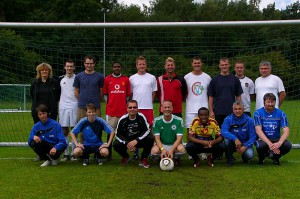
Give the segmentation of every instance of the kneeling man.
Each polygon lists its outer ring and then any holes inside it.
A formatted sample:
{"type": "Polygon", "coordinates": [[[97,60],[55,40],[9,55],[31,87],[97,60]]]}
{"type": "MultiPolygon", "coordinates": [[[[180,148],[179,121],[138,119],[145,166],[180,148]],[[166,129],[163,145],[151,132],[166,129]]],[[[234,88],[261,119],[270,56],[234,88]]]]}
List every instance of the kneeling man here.
{"type": "Polygon", "coordinates": [[[264,164],[264,160],[267,155],[272,159],[275,165],[280,165],[279,159],[284,155],[288,153],[292,147],[291,142],[287,140],[290,132],[286,114],[282,111],[276,108],[275,109],[276,100],[276,96],[272,93],[266,93],[263,98],[264,103],[264,107],[261,108],[255,111],[254,115],[254,119],[256,132],[259,138],[256,142],[256,146],[259,159],[259,164],[262,165],[264,164]],[[284,133],[282,134],[280,132],[280,127],[284,133]]]}
{"type": "Polygon", "coordinates": [[[175,165],[180,165],[180,157],[185,153],[185,149],[182,143],[183,131],[183,122],[181,118],[172,114],[173,108],[171,101],[165,101],[162,103],[161,112],[164,114],[154,119],[153,128],[153,132],[155,139],[156,144],[152,148],[151,155],[159,155],[160,153],[161,158],[168,157],[174,159],[175,165]]]}
{"type": "Polygon", "coordinates": [[[245,164],[254,157],[254,151],[253,146],[256,136],[254,124],[253,119],[246,114],[244,114],[244,107],[241,101],[236,101],[233,105],[233,113],[226,117],[222,125],[221,130],[221,134],[225,140],[225,144],[227,149],[226,153],[227,163],[228,166],[232,166],[234,163],[233,153],[237,151],[242,155],[242,159],[245,164]]]}

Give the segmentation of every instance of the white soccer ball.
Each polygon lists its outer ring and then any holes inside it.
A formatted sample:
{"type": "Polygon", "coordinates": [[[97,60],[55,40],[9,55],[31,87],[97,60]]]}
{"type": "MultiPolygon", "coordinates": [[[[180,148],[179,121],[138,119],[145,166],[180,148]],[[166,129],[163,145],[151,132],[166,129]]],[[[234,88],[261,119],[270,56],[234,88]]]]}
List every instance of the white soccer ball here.
{"type": "Polygon", "coordinates": [[[165,171],[169,171],[173,170],[174,166],[174,163],[172,159],[167,157],[168,158],[165,158],[161,159],[160,164],[160,166],[161,170],[165,171]]]}

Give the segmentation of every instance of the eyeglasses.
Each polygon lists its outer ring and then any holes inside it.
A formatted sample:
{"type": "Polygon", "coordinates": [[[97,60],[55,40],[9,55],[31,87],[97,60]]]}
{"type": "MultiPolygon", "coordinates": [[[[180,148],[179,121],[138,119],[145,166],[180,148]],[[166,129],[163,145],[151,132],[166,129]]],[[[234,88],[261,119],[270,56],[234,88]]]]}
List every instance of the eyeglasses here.
{"type": "Polygon", "coordinates": [[[129,107],[126,108],[130,109],[137,109],[137,107],[136,106],[133,106],[129,107]]]}

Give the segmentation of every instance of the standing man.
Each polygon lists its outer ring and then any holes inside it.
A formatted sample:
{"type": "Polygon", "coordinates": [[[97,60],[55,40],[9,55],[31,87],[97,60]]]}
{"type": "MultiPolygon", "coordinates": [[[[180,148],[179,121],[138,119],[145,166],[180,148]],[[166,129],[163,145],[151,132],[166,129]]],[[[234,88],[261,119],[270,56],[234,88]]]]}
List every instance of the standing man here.
{"type": "Polygon", "coordinates": [[[104,83],[104,79],[103,75],[95,71],[95,58],[91,56],[85,56],[84,61],[85,70],[76,75],[74,82],[75,92],[74,90],[75,96],[78,100],[78,119],[80,119],[86,116],[86,113],[85,108],[88,103],[92,103],[96,105],[96,116],[100,117],[101,115],[100,103],[101,99],[102,89],[104,83]]]}
{"type": "Polygon", "coordinates": [[[104,120],[100,117],[95,117],[96,111],[96,106],[92,103],[86,104],[86,117],[82,118],[71,131],[70,134],[74,143],[75,143],[76,147],[74,151],[74,155],[76,158],[80,156],[83,160],[83,166],[87,166],[89,163],[89,153],[95,153],[96,162],[99,166],[103,164],[101,157],[106,157],[110,154],[108,148],[112,142],[114,137],[114,132],[111,126],[104,120]],[[110,135],[109,139],[107,143],[103,143],[102,138],[102,132],[103,130],[110,135]],[[78,133],[82,133],[84,142],[82,144],[77,142],[76,135],[80,134],[78,133]]]}
{"type": "Polygon", "coordinates": [[[209,101],[210,117],[215,118],[219,125],[221,126],[226,116],[230,115],[232,112],[232,104],[236,101],[241,101],[241,95],[243,92],[239,79],[230,73],[229,69],[230,65],[229,59],[225,57],[220,59],[219,67],[220,69],[220,74],[213,78],[210,83],[209,90],[208,88],[209,101]]]}
{"type": "Polygon", "coordinates": [[[243,91],[242,96],[241,94],[241,99],[244,106],[244,113],[250,116],[251,118],[251,100],[254,100],[254,85],[253,81],[249,78],[245,76],[245,63],[240,60],[236,62],[234,70],[235,70],[236,75],[239,79],[240,80],[243,91]]]}
{"type": "Polygon", "coordinates": [[[276,101],[275,108],[279,108],[283,102],[286,96],[286,94],[284,86],[282,80],[277,76],[271,74],[271,63],[268,61],[262,61],[260,64],[259,69],[261,76],[255,80],[255,84],[256,102],[256,110],[261,108],[264,107],[264,103],[263,98],[266,93],[273,93],[276,97],[276,101]]]}
{"type": "Polygon", "coordinates": [[[171,101],[164,101],[162,104],[162,110],[163,115],[155,118],[153,128],[153,132],[155,139],[156,145],[152,146],[151,155],[159,155],[160,153],[161,158],[168,157],[174,159],[175,165],[180,165],[180,158],[185,152],[185,148],[182,143],[183,131],[183,122],[181,118],[172,114],[173,108],[171,101]]]}
{"type": "MultiPolygon", "coordinates": [[[[112,74],[109,75],[105,78],[104,83],[103,92],[104,96],[104,100],[107,102],[106,107],[106,119],[110,126],[115,130],[117,126],[117,124],[119,120],[122,115],[126,114],[127,110],[127,108],[126,103],[129,98],[131,94],[129,78],[126,76],[121,74],[121,72],[122,68],[120,63],[118,62],[113,62],[112,67],[112,74]]],[[[108,159],[112,159],[112,146],[110,146],[109,149],[110,155],[109,153],[108,159]]],[[[109,138],[109,134],[107,138],[108,140],[109,138]]]]}
{"type": "Polygon", "coordinates": [[[139,165],[145,168],[149,168],[150,166],[148,162],[148,157],[151,151],[154,142],[154,138],[150,131],[149,125],[144,115],[138,112],[138,104],[136,100],[129,100],[127,103],[127,114],[123,115],[120,119],[117,126],[116,133],[116,138],[113,144],[113,146],[116,152],[121,155],[122,159],[121,161],[121,165],[126,165],[130,161],[130,157],[127,150],[134,151],[138,148],[143,148],[143,151],[141,155],[141,159],[139,165]]]}
{"type": "MultiPolygon", "coordinates": [[[[147,73],[147,64],[146,60],[143,56],[139,56],[136,60],[136,63],[137,73],[133,75],[129,78],[131,86],[132,98],[132,99],[137,101],[139,105],[139,110],[138,111],[143,114],[146,118],[151,128],[154,119],[153,102],[155,98],[157,89],[156,79],[155,76],[151,75],[152,74],[147,73]]],[[[138,153],[138,149],[137,149],[133,157],[133,159],[137,159],[139,158],[138,153]]]]}
{"type": "Polygon", "coordinates": [[[62,132],[62,128],[59,123],[52,119],[48,117],[49,111],[46,105],[41,104],[36,107],[37,114],[40,121],[35,124],[32,129],[28,140],[28,144],[41,159],[45,162],[39,166],[43,167],[51,165],[57,165],[57,160],[63,152],[66,149],[67,145],[66,141],[62,132]]]}
{"type": "Polygon", "coordinates": [[[225,140],[225,144],[227,149],[226,155],[227,161],[227,165],[230,166],[234,165],[233,153],[237,151],[242,155],[242,159],[245,164],[254,157],[254,152],[253,145],[256,138],[254,123],[252,118],[246,114],[244,114],[244,106],[242,102],[236,101],[233,105],[233,113],[226,117],[221,128],[221,133],[225,140]]]}
{"type": "Polygon", "coordinates": [[[177,116],[182,117],[182,103],[184,99],[186,96],[187,91],[187,87],[185,79],[183,77],[179,76],[175,73],[175,62],[173,58],[169,57],[165,60],[165,64],[164,67],[166,71],[166,73],[157,78],[158,96],[160,102],[160,106],[159,110],[161,115],[164,114],[160,111],[162,111],[162,103],[166,100],[172,101],[173,107],[173,114],[177,116]]]}
{"type": "MultiPolygon", "coordinates": [[[[69,133],[69,127],[72,128],[77,124],[78,108],[78,102],[75,96],[74,92],[75,88],[73,87],[75,76],[74,72],[75,68],[73,60],[69,59],[65,62],[64,70],[65,68],[66,74],[64,75],[59,77],[60,82],[61,92],[59,104],[59,122],[62,127],[65,138],[67,143],[69,143],[68,135],[69,133]]],[[[67,146],[64,156],[61,160],[61,161],[65,161],[70,160],[69,150],[67,146]]],[[[73,153],[75,146],[74,142],[72,142],[71,156],[71,160],[76,160],[73,153]]]]}
{"type": "Polygon", "coordinates": [[[264,107],[261,108],[255,111],[254,115],[254,119],[256,132],[259,138],[256,142],[256,146],[259,159],[259,164],[262,165],[264,164],[264,160],[267,155],[272,159],[275,165],[280,165],[279,159],[284,155],[288,153],[292,147],[291,142],[287,140],[290,132],[286,114],[279,109],[275,108],[276,100],[276,96],[272,93],[266,93],[263,98],[264,103],[264,107]],[[281,136],[280,129],[282,129],[282,134],[281,136]]]}

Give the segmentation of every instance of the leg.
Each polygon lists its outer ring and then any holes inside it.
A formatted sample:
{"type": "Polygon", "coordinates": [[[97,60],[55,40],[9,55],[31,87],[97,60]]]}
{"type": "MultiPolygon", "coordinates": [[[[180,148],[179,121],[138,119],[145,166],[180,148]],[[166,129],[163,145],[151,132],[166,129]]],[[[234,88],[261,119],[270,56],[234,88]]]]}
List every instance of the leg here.
{"type": "Polygon", "coordinates": [[[154,142],[154,137],[151,135],[149,135],[137,144],[137,148],[143,148],[143,151],[141,155],[141,159],[148,158],[149,155],[153,146],[154,142]]]}
{"type": "Polygon", "coordinates": [[[259,159],[259,163],[258,164],[262,165],[264,162],[264,160],[266,156],[266,154],[268,154],[269,147],[265,142],[261,140],[258,140],[254,143],[256,144],[256,148],[259,159]]]}
{"type": "Polygon", "coordinates": [[[129,157],[129,155],[127,151],[127,146],[124,144],[120,142],[116,139],[113,143],[113,147],[116,152],[122,157],[129,157]]]}
{"type": "Polygon", "coordinates": [[[254,151],[253,147],[249,147],[251,148],[247,148],[242,155],[242,159],[244,163],[246,163],[251,159],[254,157],[254,151]]]}
{"type": "Polygon", "coordinates": [[[199,167],[200,165],[200,160],[197,154],[201,152],[199,151],[202,151],[204,147],[201,144],[192,142],[189,141],[186,145],[186,150],[189,155],[192,156],[194,163],[194,167],[199,167]]]}
{"type": "Polygon", "coordinates": [[[227,164],[228,166],[232,166],[234,163],[233,153],[236,151],[235,144],[233,141],[225,139],[224,142],[224,143],[226,147],[225,156],[226,154],[227,164]]]}

